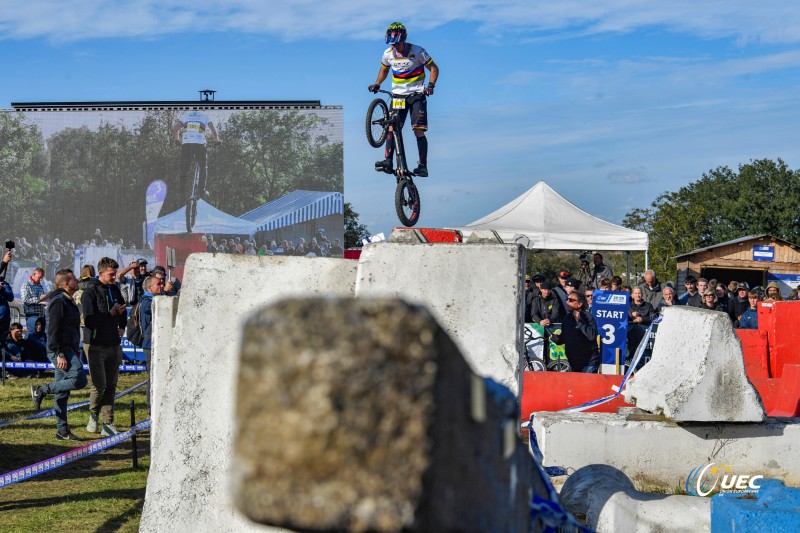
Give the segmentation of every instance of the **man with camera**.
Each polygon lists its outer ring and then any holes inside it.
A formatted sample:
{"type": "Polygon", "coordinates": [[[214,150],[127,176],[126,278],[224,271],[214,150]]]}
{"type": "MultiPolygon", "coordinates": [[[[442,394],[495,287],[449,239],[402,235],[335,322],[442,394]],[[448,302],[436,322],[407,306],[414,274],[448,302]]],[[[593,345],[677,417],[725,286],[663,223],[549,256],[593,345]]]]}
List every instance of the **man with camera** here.
{"type": "Polygon", "coordinates": [[[13,291],[10,284],[5,281],[4,275],[13,256],[12,250],[8,249],[4,255],[2,261],[2,266],[0,266],[0,297],[0,339],[5,337],[10,328],[11,318],[10,304],[14,299],[13,291]]]}
{"type": "Polygon", "coordinates": [[[141,258],[136,261],[131,262],[129,266],[119,271],[117,275],[117,279],[124,299],[129,306],[133,306],[140,301],[144,294],[143,282],[148,275],[147,267],[148,263],[146,259],[141,258]]]}
{"type": "Polygon", "coordinates": [[[602,279],[607,278],[613,278],[613,273],[612,269],[603,263],[603,256],[599,253],[595,253],[593,256],[593,261],[594,267],[591,271],[587,284],[596,289],[599,289],[602,279]]]}

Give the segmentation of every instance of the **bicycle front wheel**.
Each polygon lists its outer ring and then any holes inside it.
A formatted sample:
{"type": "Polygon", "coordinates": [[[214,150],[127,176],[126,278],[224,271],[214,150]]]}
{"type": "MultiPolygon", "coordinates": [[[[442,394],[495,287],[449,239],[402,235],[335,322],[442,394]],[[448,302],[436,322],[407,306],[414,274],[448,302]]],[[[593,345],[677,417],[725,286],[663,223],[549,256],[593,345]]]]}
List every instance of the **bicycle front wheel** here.
{"type": "Polygon", "coordinates": [[[195,197],[191,197],[188,202],[185,209],[186,229],[187,233],[191,233],[196,220],[197,208],[197,200],[195,197]]]}
{"type": "Polygon", "coordinates": [[[375,148],[381,147],[384,143],[386,139],[388,131],[388,107],[385,101],[379,98],[375,98],[369,105],[366,117],[365,128],[367,139],[370,145],[375,148]]]}
{"type": "Polygon", "coordinates": [[[413,181],[404,179],[400,179],[397,185],[395,197],[395,201],[396,213],[401,223],[407,227],[411,227],[415,225],[419,219],[421,205],[419,193],[413,181]]]}

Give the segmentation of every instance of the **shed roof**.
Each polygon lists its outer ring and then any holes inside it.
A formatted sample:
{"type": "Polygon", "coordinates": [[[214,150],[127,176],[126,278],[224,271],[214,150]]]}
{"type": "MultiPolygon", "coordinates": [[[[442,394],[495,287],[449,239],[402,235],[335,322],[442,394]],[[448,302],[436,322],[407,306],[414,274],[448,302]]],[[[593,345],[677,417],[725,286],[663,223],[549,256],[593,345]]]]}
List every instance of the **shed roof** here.
{"type": "Polygon", "coordinates": [[[793,248],[798,248],[798,245],[777,237],[770,234],[758,234],[754,235],[749,235],[735,239],[693,250],[673,257],[677,259],[703,252],[710,251],[714,249],[734,244],[737,244],[753,240],[757,240],[765,238],[772,240],[781,242],[793,248]]]}

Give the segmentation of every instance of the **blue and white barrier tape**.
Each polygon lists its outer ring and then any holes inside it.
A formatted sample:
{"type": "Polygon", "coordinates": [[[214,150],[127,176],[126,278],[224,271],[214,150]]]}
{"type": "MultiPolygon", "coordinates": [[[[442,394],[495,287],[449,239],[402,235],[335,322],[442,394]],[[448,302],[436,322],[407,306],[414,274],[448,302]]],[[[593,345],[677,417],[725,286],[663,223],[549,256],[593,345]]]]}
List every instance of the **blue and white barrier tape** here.
{"type": "MultiPolygon", "coordinates": [[[[0,420],[0,428],[2,428],[24,420],[32,420],[46,418],[55,416],[55,408],[48,408],[32,415],[20,417],[14,419],[0,420]]],[[[149,379],[115,395],[115,399],[121,398],[142,387],[148,383],[149,379]]],[[[67,405],[67,411],[73,410],[82,407],[89,405],[89,400],[67,405]]]]}
{"type": "Polygon", "coordinates": [[[59,455],[19,469],[0,475],[0,488],[24,481],[78,460],[85,457],[90,456],[117,445],[134,436],[138,432],[150,429],[151,421],[147,419],[137,424],[129,430],[121,433],[92,442],[59,455]]]}
{"type": "Polygon", "coordinates": [[[567,470],[561,467],[542,467],[542,455],[533,428],[533,413],[528,423],[529,439],[529,449],[534,461],[535,466],[547,493],[544,498],[534,492],[530,504],[530,514],[532,523],[538,519],[548,530],[568,531],[570,526],[575,531],[580,531],[586,533],[592,533],[591,529],[581,524],[560,505],[558,494],[549,479],[552,475],[567,475],[567,470]]]}
{"type": "MultiPolygon", "coordinates": [[[[5,364],[6,369],[19,369],[42,370],[54,370],[55,366],[51,363],[37,362],[13,362],[7,361],[5,364]]],[[[143,372],[147,370],[146,365],[140,365],[136,364],[134,365],[123,364],[119,367],[121,372],[143,372]]],[[[89,366],[86,364],[83,365],[84,370],[88,370],[89,366]]]]}
{"type": "Polygon", "coordinates": [[[614,394],[584,403],[578,406],[563,409],[558,412],[567,413],[581,412],[591,408],[611,401],[621,395],[629,379],[634,372],[646,349],[647,342],[654,326],[661,321],[660,315],[650,324],[642,341],[639,345],[631,362],[619,386],[612,387],[614,394]]]}

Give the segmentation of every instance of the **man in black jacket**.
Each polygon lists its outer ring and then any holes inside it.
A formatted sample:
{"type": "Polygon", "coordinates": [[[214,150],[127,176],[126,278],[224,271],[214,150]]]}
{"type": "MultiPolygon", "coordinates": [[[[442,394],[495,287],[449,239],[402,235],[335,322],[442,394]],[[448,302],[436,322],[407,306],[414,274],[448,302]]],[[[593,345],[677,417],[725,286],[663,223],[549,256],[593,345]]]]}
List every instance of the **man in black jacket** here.
{"type": "Polygon", "coordinates": [[[597,343],[598,328],[595,320],[591,314],[585,310],[587,302],[584,294],[579,291],[574,291],[567,296],[567,310],[561,325],[561,333],[550,338],[557,344],[564,344],[567,358],[573,372],[597,373],[601,360],[600,352],[597,343]]]}
{"type": "Polygon", "coordinates": [[[736,296],[729,299],[728,306],[728,313],[733,323],[733,328],[738,328],[740,319],[743,314],[750,308],[748,298],[749,289],[749,284],[745,282],[742,282],[738,284],[736,296]]]}
{"type": "Polygon", "coordinates": [[[551,326],[552,324],[561,322],[563,315],[563,309],[558,298],[554,295],[553,286],[549,281],[543,281],[540,286],[540,295],[532,300],[531,309],[531,322],[537,323],[546,328],[551,326]]]}
{"type": "Polygon", "coordinates": [[[44,397],[51,393],[55,395],[55,407],[57,432],[56,437],[61,440],[81,440],[71,432],[67,418],[67,406],[71,391],[82,389],[87,385],[87,380],[80,357],[80,312],[72,297],[78,287],[77,280],[70,269],[64,269],[57,272],[54,279],[55,289],[45,298],[50,302],[46,308],[47,342],[47,356],[55,367],[55,381],[41,386],[31,386],[31,394],[35,410],[39,412],[44,397]]]}
{"type": "Polygon", "coordinates": [[[87,354],[92,385],[90,393],[90,419],[86,428],[91,434],[100,431],[102,436],[109,436],[118,433],[114,425],[114,400],[120,365],[122,361],[122,351],[120,343],[127,323],[126,305],[120,290],[115,283],[118,264],[114,259],[103,257],[98,263],[98,279],[90,279],[82,293],[81,302],[85,327],[89,330],[87,354]],[[99,418],[101,410],[103,419],[100,425],[99,418]]]}

